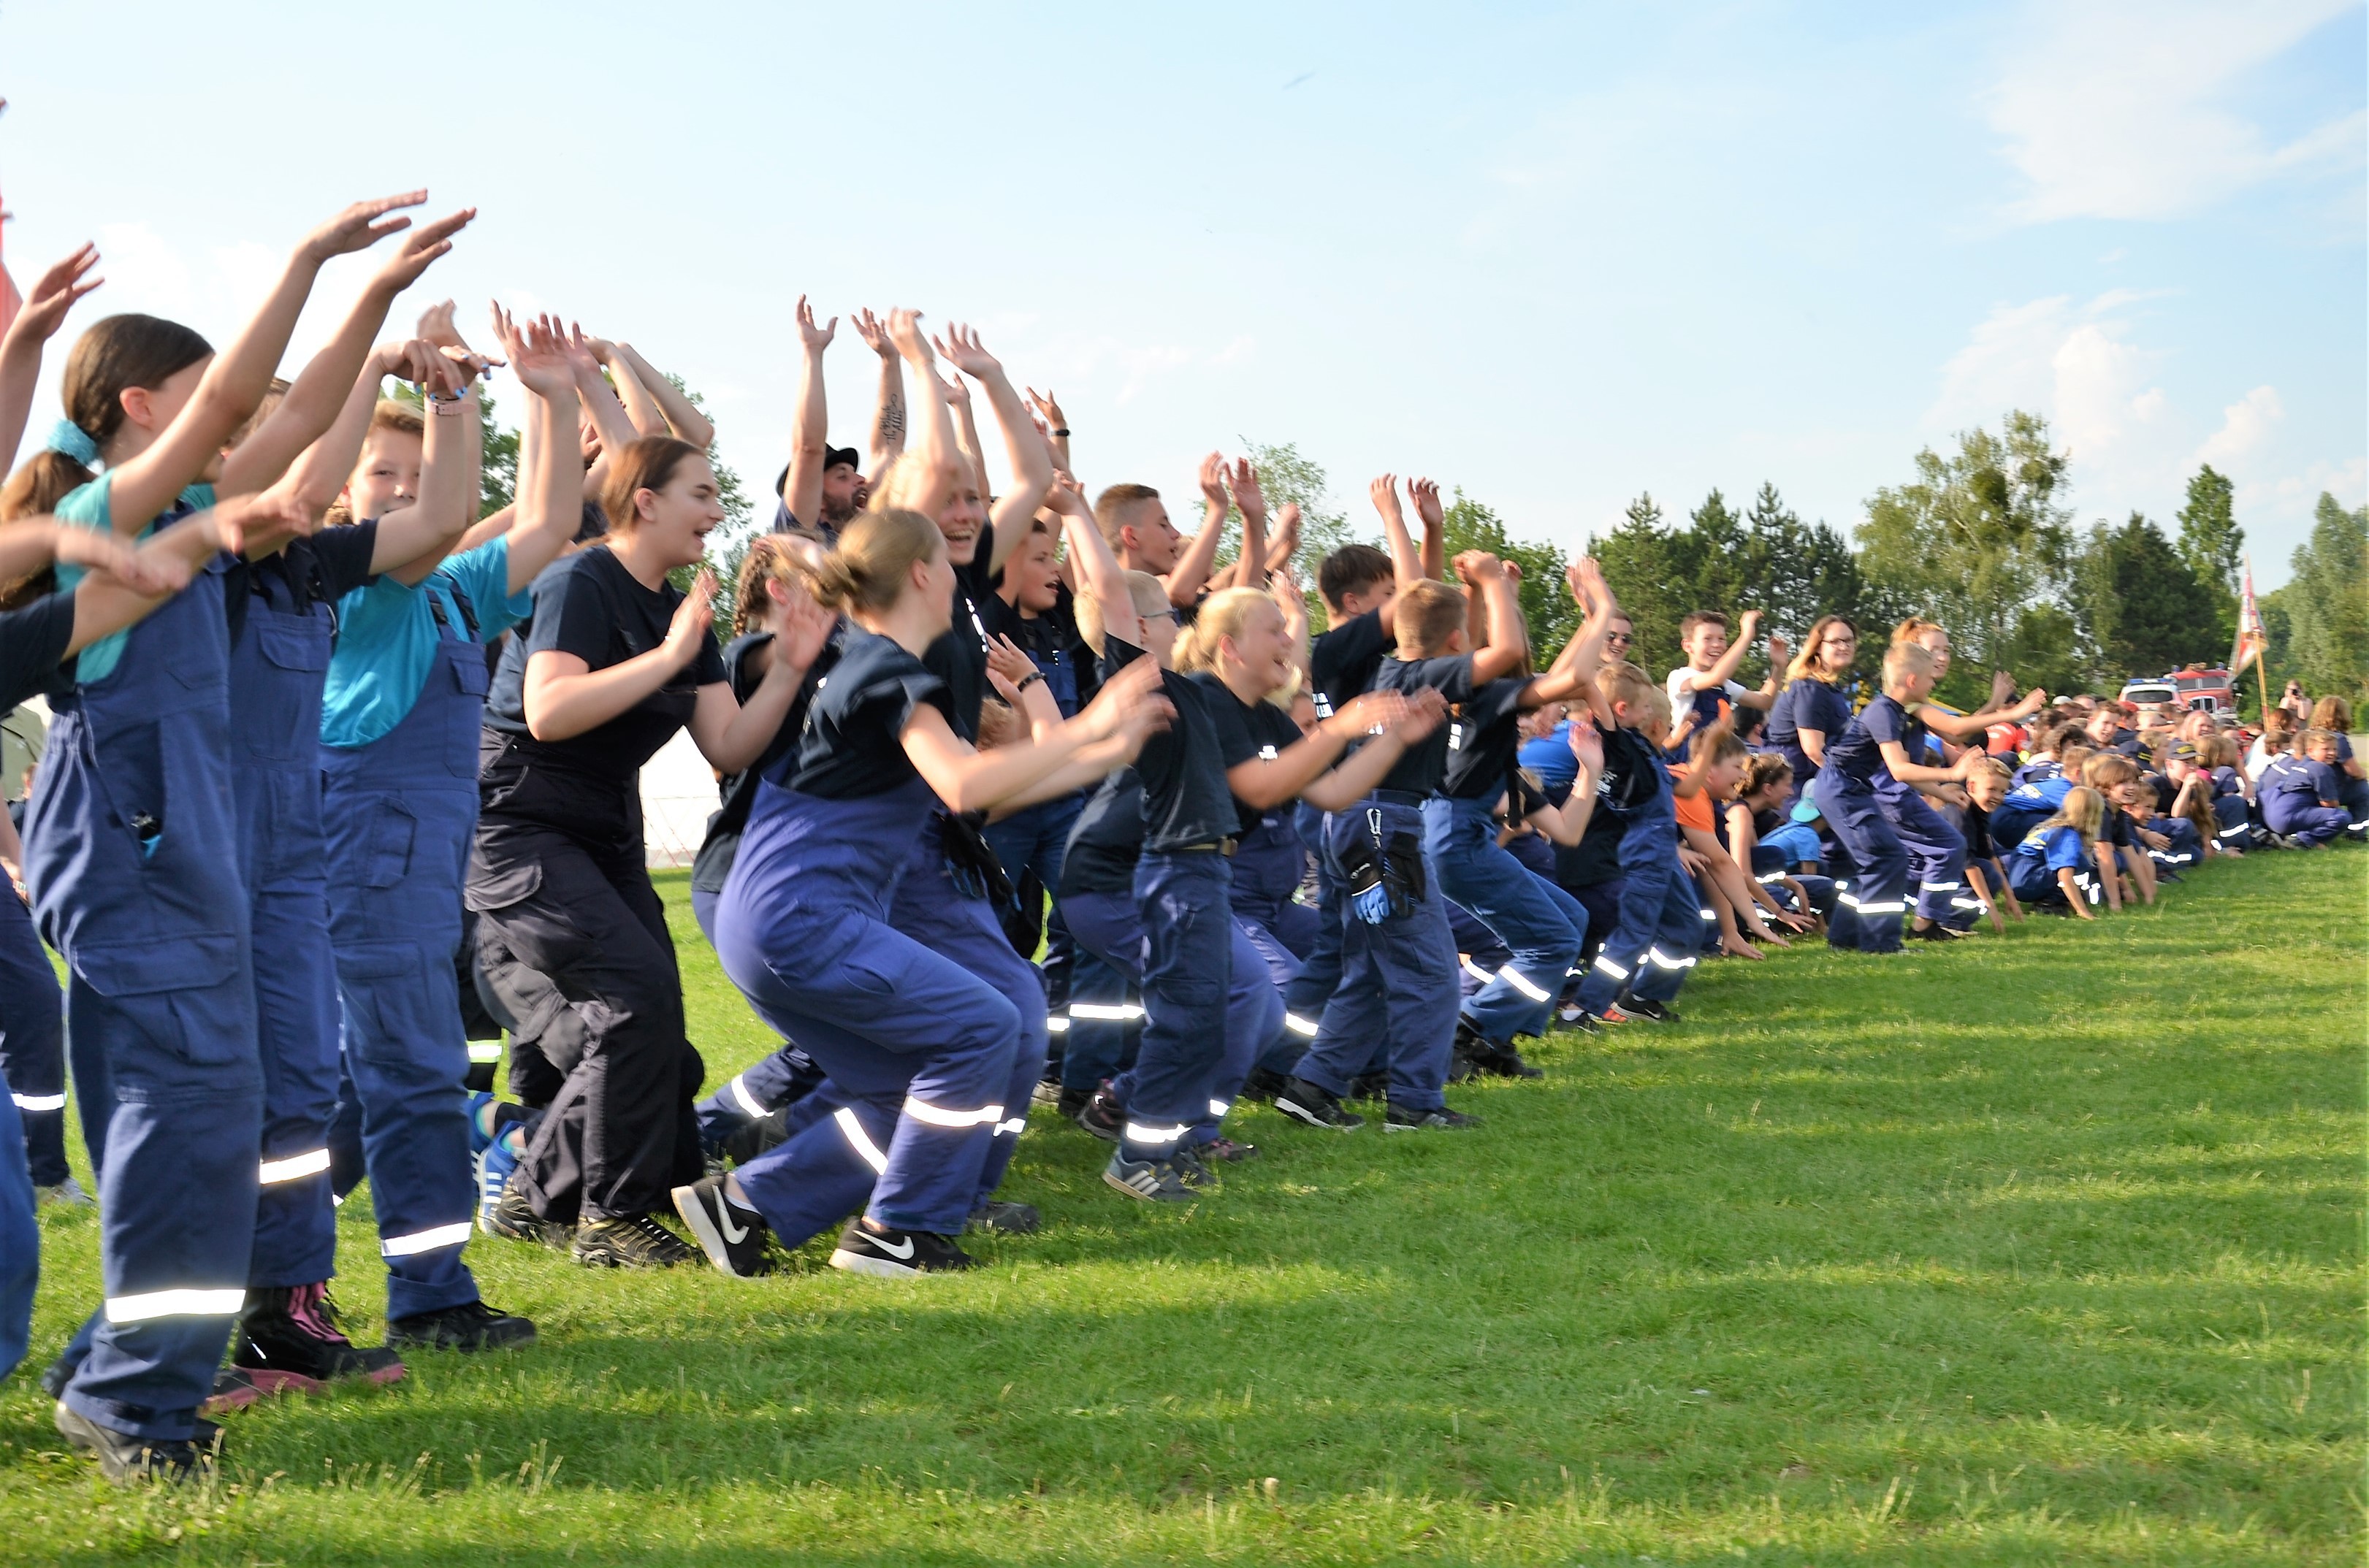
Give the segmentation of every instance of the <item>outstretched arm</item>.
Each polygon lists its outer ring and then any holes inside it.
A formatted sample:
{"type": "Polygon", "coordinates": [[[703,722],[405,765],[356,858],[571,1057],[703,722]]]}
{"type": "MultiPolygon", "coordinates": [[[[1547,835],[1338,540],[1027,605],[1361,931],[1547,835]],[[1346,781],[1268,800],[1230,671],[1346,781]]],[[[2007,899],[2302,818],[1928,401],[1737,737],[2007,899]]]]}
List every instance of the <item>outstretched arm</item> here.
{"type": "MultiPolygon", "coordinates": [[[[509,532],[507,586],[512,595],[521,591],[566,548],[581,524],[584,478],[575,425],[575,374],[558,323],[546,315],[521,329],[496,306],[495,323],[514,375],[530,395],[526,426],[522,431],[517,521],[509,532]]],[[[536,660],[574,657],[548,652],[535,656],[536,660]]],[[[614,713],[584,723],[580,728],[592,728],[614,713]]]]}
{"type": "Polygon", "coordinates": [[[1913,715],[1928,728],[1951,741],[1964,743],[1984,736],[1990,724],[2022,720],[2046,705],[2045,692],[2036,688],[2019,703],[2005,711],[1989,708],[1964,715],[1954,715],[1930,704],[1917,704],[1913,715]]]}
{"type": "Polygon", "coordinates": [[[1453,567],[1459,578],[1482,601],[1485,609],[1489,644],[1472,654],[1471,680],[1476,686],[1516,674],[1528,667],[1527,630],[1513,581],[1501,560],[1484,552],[1468,551],[1459,555],[1453,567]]]}
{"type": "MultiPolygon", "coordinates": [[[[900,479],[896,503],[935,518],[944,508],[962,472],[963,460],[956,447],[950,410],[937,389],[935,357],[929,339],[920,329],[921,313],[900,307],[889,312],[888,335],[912,370],[925,395],[921,398],[921,424],[918,441],[911,453],[913,479],[900,479]]],[[[909,465],[899,464],[900,475],[909,465]]]]}
{"type": "Polygon", "coordinates": [[[828,448],[827,403],[822,356],[835,336],[837,317],[818,326],[806,297],[801,294],[795,310],[800,342],[801,377],[794,406],[794,443],[783,486],[782,499],[790,515],[809,529],[819,523],[828,448]]]}
{"type": "Polygon", "coordinates": [[[1093,601],[1105,634],[1136,647],[1144,647],[1144,636],[1121,566],[1103,537],[1081,486],[1068,475],[1059,475],[1047,504],[1062,517],[1068,563],[1078,576],[1072,591],[1093,601]]]}
{"type": "MultiPolygon", "coordinates": [[[[146,527],[209,464],[235,430],[259,406],[321,266],[333,257],[361,249],[411,224],[408,217],[387,215],[398,208],[418,205],[426,199],[424,190],[355,204],[310,235],[297,247],[270,294],[230,346],[212,361],[189,403],[154,443],[113,470],[109,497],[112,526],[119,532],[134,535],[146,527]]],[[[336,396],[342,398],[354,372],[350,367],[336,382],[336,396]]]]}
{"type": "Polygon", "coordinates": [[[57,332],[72,304],[102,283],[104,279],[84,277],[99,258],[95,246],[86,244],[43,272],[0,341],[0,462],[12,469],[30,413],[46,341],[57,332]]]}
{"type": "Polygon", "coordinates": [[[602,359],[618,379],[619,389],[638,429],[645,434],[669,433],[704,451],[715,441],[714,425],[670,379],[654,367],[627,342],[617,341],[600,344],[610,351],[602,359]],[[635,407],[633,399],[637,392],[646,406],[635,407]]]}
{"type": "Polygon", "coordinates": [[[942,350],[962,372],[977,379],[985,391],[1004,443],[1012,481],[1010,492],[995,499],[990,519],[994,530],[991,568],[1000,569],[1022,540],[1053,485],[1054,465],[1044,438],[1040,437],[1018,390],[1013,386],[1000,361],[986,351],[975,329],[956,323],[951,326],[942,350]]]}
{"type": "Polygon", "coordinates": [[[330,342],[313,358],[259,428],[224,457],[218,494],[230,495],[258,492],[278,480],[296,457],[318,440],[334,423],[395,297],[451,248],[452,236],[474,219],[475,209],[465,209],[412,231],[365,287],[330,342]]]}
{"type": "Polygon", "coordinates": [[[855,329],[880,360],[879,383],[869,441],[869,473],[876,476],[903,452],[908,425],[899,353],[884,323],[865,307],[851,317],[855,329]]]}
{"type": "Polygon", "coordinates": [[[1423,577],[1446,580],[1444,512],[1436,483],[1428,477],[1412,478],[1407,483],[1408,493],[1415,503],[1424,530],[1420,558],[1423,577]]]}
{"type": "Polygon", "coordinates": [[[1225,486],[1225,464],[1221,454],[1213,452],[1204,458],[1199,472],[1199,485],[1205,499],[1203,525],[1188,544],[1165,578],[1170,602],[1181,609],[1196,605],[1207,584],[1223,535],[1229,505],[1225,486]]]}
{"type": "Polygon", "coordinates": [[[1407,528],[1398,495],[1396,475],[1383,474],[1369,482],[1369,497],[1383,523],[1386,545],[1392,561],[1396,586],[1400,592],[1428,575],[1407,528]]]}

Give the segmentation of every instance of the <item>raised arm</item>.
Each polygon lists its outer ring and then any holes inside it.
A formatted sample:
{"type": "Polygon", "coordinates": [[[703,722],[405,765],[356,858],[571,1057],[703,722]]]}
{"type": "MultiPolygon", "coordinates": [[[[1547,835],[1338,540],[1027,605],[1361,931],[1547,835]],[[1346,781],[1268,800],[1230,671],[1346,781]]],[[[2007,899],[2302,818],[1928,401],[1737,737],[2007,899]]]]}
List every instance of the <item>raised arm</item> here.
{"type": "Polygon", "coordinates": [[[1044,429],[1044,437],[1056,471],[1074,474],[1074,467],[1070,460],[1070,433],[1066,417],[1051,389],[1040,394],[1035,388],[1024,388],[1024,393],[1032,410],[1044,429]]]}
{"type": "Polygon", "coordinates": [[[630,343],[618,341],[603,345],[611,350],[605,361],[619,380],[620,393],[628,395],[628,409],[643,434],[669,433],[704,451],[714,443],[715,426],[669,377],[651,365],[630,343]],[[657,429],[644,423],[645,409],[631,406],[629,388],[638,391],[651,406],[646,412],[657,416],[657,429]]]}
{"type": "Polygon", "coordinates": [[[999,570],[1020,543],[1052,486],[1055,469],[1045,439],[1039,436],[1022,397],[997,360],[986,351],[974,328],[958,324],[952,326],[941,351],[964,372],[978,380],[986,394],[1004,443],[1012,481],[1009,492],[996,498],[989,516],[994,530],[991,567],[999,570]]]}
{"type": "Polygon", "coordinates": [[[1734,676],[1756,638],[1760,617],[1758,610],[1745,610],[1740,618],[1737,635],[1726,651],[1709,671],[1698,676],[1689,671],[1690,690],[1722,690],[1734,676]]]}
{"type": "Polygon", "coordinates": [[[899,351],[884,323],[864,307],[851,318],[858,333],[880,360],[879,380],[869,442],[869,472],[876,476],[904,451],[908,425],[899,351]]]}
{"type": "Polygon", "coordinates": [[[46,342],[58,331],[73,303],[105,281],[102,278],[85,278],[99,258],[96,246],[87,243],[44,271],[0,340],[0,464],[11,469],[30,414],[46,342]]]}
{"type": "Polygon", "coordinates": [[[1453,565],[1457,575],[1482,601],[1487,617],[1488,645],[1473,651],[1471,678],[1475,686],[1519,673],[1528,667],[1527,630],[1514,585],[1502,561],[1483,551],[1461,552],[1453,565]]]}
{"type": "MultiPolygon", "coordinates": [[[[620,369],[614,387],[603,374],[595,339],[589,338],[573,323],[562,341],[578,400],[600,434],[604,460],[643,436],[665,433],[664,420],[653,418],[647,426],[634,416],[623,390],[634,384],[630,371],[620,369]]],[[[655,417],[655,407],[647,406],[649,413],[655,417]]]]}
{"type": "Polygon", "coordinates": [[[1143,634],[1125,577],[1125,572],[1101,533],[1079,482],[1065,474],[1058,475],[1047,504],[1062,518],[1068,563],[1078,575],[1072,592],[1093,601],[1105,634],[1135,647],[1143,647],[1143,634]]]}
{"type": "Polygon", "coordinates": [[[397,574],[398,579],[415,585],[438,566],[471,525],[479,490],[477,450],[480,416],[476,377],[440,353],[435,355],[422,383],[427,411],[421,480],[415,503],[380,519],[371,563],[374,572],[397,574]]]}
{"type": "Polygon", "coordinates": [[[1228,508],[1224,480],[1225,464],[1221,454],[1214,452],[1204,457],[1199,473],[1199,485],[1205,498],[1204,524],[1187,544],[1165,578],[1170,602],[1181,609],[1196,605],[1207,585],[1223,535],[1228,508]]]}
{"type": "Polygon", "coordinates": [[[1139,740],[1166,720],[1167,704],[1156,694],[1162,674],[1151,658],[1141,658],[1112,676],[1085,708],[1045,740],[1023,739],[981,753],[956,736],[937,708],[918,704],[902,736],[906,751],[920,773],[951,811],[986,810],[1024,791],[1075,757],[1086,746],[1116,735],[1131,735],[1139,740]]]}
{"type": "Polygon", "coordinates": [[[1383,523],[1386,545],[1393,563],[1394,577],[1399,592],[1429,575],[1407,529],[1398,494],[1396,475],[1383,474],[1369,482],[1369,497],[1383,523]]]}
{"type": "Polygon", "coordinates": [[[755,763],[779,733],[805,678],[838,619],[802,591],[774,608],[771,621],[773,639],[760,651],[766,657],[763,676],[745,704],[737,700],[728,682],[715,682],[699,687],[689,727],[695,744],[710,765],[727,774],[740,773],[755,763]]]}
{"type": "MultiPolygon", "coordinates": [[[[320,268],[332,257],[359,250],[410,225],[409,217],[387,215],[398,208],[420,204],[427,194],[422,190],[356,204],[311,234],[297,246],[272,292],[229,348],[213,358],[189,403],[156,441],[113,470],[109,498],[112,526],[119,532],[135,535],[168,506],[206,466],[261,402],[320,268]]],[[[336,395],[341,399],[353,373],[350,369],[338,381],[336,395]]]]}
{"type": "Polygon", "coordinates": [[[828,451],[828,423],[823,354],[835,337],[837,317],[818,326],[806,296],[801,295],[795,306],[795,320],[800,340],[801,376],[794,405],[793,446],[782,488],[782,500],[791,516],[803,525],[811,528],[819,522],[828,451]]]}
{"type": "Polygon", "coordinates": [[[1415,504],[1424,530],[1420,558],[1422,573],[1426,578],[1446,580],[1444,512],[1436,482],[1427,477],[1409,479],[1406,486],[1415,504]]]}
{"type": "Polygon", "coordinates": [[[314,444],[334,423],[395,299],[451,247],[452,237],[475,217],[475,209],[465,209],[410,232],[366,285],[328,344],[315,355],[260,427],[224,457],[218,494],[231,495],[258,492],[276,482],[303,451],[314,444]]]}
{"type": "Polygon", "coordinates": [[[992,490],[983,456],[983,444],[979,439],[967,383],[958,372],[951,372],[940,380],[939,386],[956,423],[956,443],[971,482],[984,506],[992,490]]]}
{"type": "Polygon", "coordinates": [[[896,503],[935,518],[944,508],[962,472],[949,407],[937,391],[935,358],[928,337],[920,330],[921,313],[900,307],[890,311],[887,332],[901,356],[911,367],[925,394],[921,400],[921,428],[909,464],[899,464],[900,475],[910,466],[916,477],[900,480],[896,503]]]}
{"type": "Polygon", "coordinates": [[[1230,464],[1228,473],[1235,507],[1242,516],[1242,537],[1232,574],[1237,586],[1264,587],[1267,551],[1267,506],[1253,464],[1246,456],[1230,464]]]}
{"type": "MultiPolygon", "coordinates": [[[[529,394],[527,417],[522,433],[517,518],[509,533],[507,587],[513,595],[522,590],[561,553],[581,526],[584,477],[575,426],[575,376],[557,322],[545,316],[522,330],[496,306],[494,322],[514,375],[529,394]]],[[[572,657],[548,653],[536,658],[572,657]]]]}
{"type": "Polygon", "coordinates": [[[1565,585],[1584,615],[1581,626],[1546,671],[1532,682],[1524,705],[1535,706],[1552,702],[1565,702],[1594,687],[1594,673],[1601,668],[1603,650],[1611,617],[1608,591],[1599,594],[1595,590],[1603,584],[1599,567],[1591,556],[1566,567],[1565,585]]]}

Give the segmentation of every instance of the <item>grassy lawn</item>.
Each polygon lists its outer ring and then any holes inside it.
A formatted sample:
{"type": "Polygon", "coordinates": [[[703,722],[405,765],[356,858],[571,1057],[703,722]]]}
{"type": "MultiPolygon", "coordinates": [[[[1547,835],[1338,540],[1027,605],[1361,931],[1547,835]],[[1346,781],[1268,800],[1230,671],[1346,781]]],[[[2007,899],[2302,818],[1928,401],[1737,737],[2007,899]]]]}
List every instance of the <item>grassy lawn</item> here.
{"type": "MultiPolygon", "coordinates": [[[[1044,1207],[1044,1233],[978,1244],[997,1267],[905,1287],[833,1274],[820,1242],[777,1278],[591,1276],[537,1248],[478,1239],[469,1254],[490,1300],[539,1321],[542,1345],[509,1358],[418,1357],[406,1383],[238,1414],[221,1488],[179,1498],[114,1494],[57,1441],[32,1377],[96,1295],[96,1220],[50,1210],[32,1363],[0,1390],[0,1560],[75,1562],[143,1552],[203,1562],[2358,1562],[2362,1560],[2365,856],[2262,854],[2199,873],[2156,910],[2094,927],[2048,920],[1983,942],[1876,961],[1808,950],[1700,968],[1681,1000],[1686,1024],[1543,1043],[1544,1082],[1454,1092],[1487,1126],[1468,1136],[1322,1135],[1251,1107],[1239,1133],[1266,1150],[1219,1196],[1179,1214],[1124,1202],[1097,1181],[1105,1150],[1039,1108],[1007,1190],[1044,1207]]],[[[697,1040],[717,1082],[767,1045],[695,932],[680,876],[668,880],[697,1040]]],[[[341,1212],[341,1301],[371,1339],[383,1299],[365,1190],[341,1212]]]]}

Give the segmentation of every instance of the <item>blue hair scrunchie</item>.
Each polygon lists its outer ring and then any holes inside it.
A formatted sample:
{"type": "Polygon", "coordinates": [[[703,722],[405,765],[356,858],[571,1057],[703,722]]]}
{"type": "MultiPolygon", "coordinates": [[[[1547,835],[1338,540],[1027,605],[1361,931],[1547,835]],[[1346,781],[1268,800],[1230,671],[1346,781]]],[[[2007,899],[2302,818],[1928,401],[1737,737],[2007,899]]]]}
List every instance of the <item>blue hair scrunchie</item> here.
{"type": "Polygon", "coordinates": [[[96,467],[99,462],[100,454],[97,443],[86,431],[71,419],[61,418],[53,426],[45,442],[47,448],[69,457],[87,468],[96,467]]]}

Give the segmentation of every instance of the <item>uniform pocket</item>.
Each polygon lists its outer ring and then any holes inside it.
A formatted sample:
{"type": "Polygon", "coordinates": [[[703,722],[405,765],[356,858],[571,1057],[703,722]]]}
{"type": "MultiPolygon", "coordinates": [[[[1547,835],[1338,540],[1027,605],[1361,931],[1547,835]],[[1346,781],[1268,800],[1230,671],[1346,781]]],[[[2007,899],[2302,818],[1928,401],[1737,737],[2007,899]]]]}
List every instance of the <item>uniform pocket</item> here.
{"type": "MultiPolygon", "coordinates": [[[[203,935],[153,943],[82,944],[74,955],[73,967],[77,978],[163,1052],[185,1063],[205,1067],[254,1059],[255,1048],[252,997],[239,940],[231,935],[203,935]]],[[[119,1064],[119,1070],[137,1070],[137,1064],[119,1064]]]]}
{"type": "Polygon", "coordinates": [[[361,887],[381,890],[399,885],[408,874],[418,830],[418,819],[394,799],[383,799],[375,803],[374,818],[362,836],[358,870],[361,887]]]}
{"type": "Polygon", "coordinates": [[[406,1068],[426,1078],[454,1081],[466,1071],[466,1047],[462,1035],[453,967],[437,962],[428,945],[408,942],[356,943],[336,953],[336,964],[347,1018],[346,1045],[364,1059],[390,1068],[406,1068]]]}
{"type": "Polygon", "coordinates": [[[487,867],[480,858],[473,857],[464,889],[464,907],[479,913],[504,910],[536,894],[543,885],[544,872],[540,863],[531,860],[502,867],[487,867]]]}

